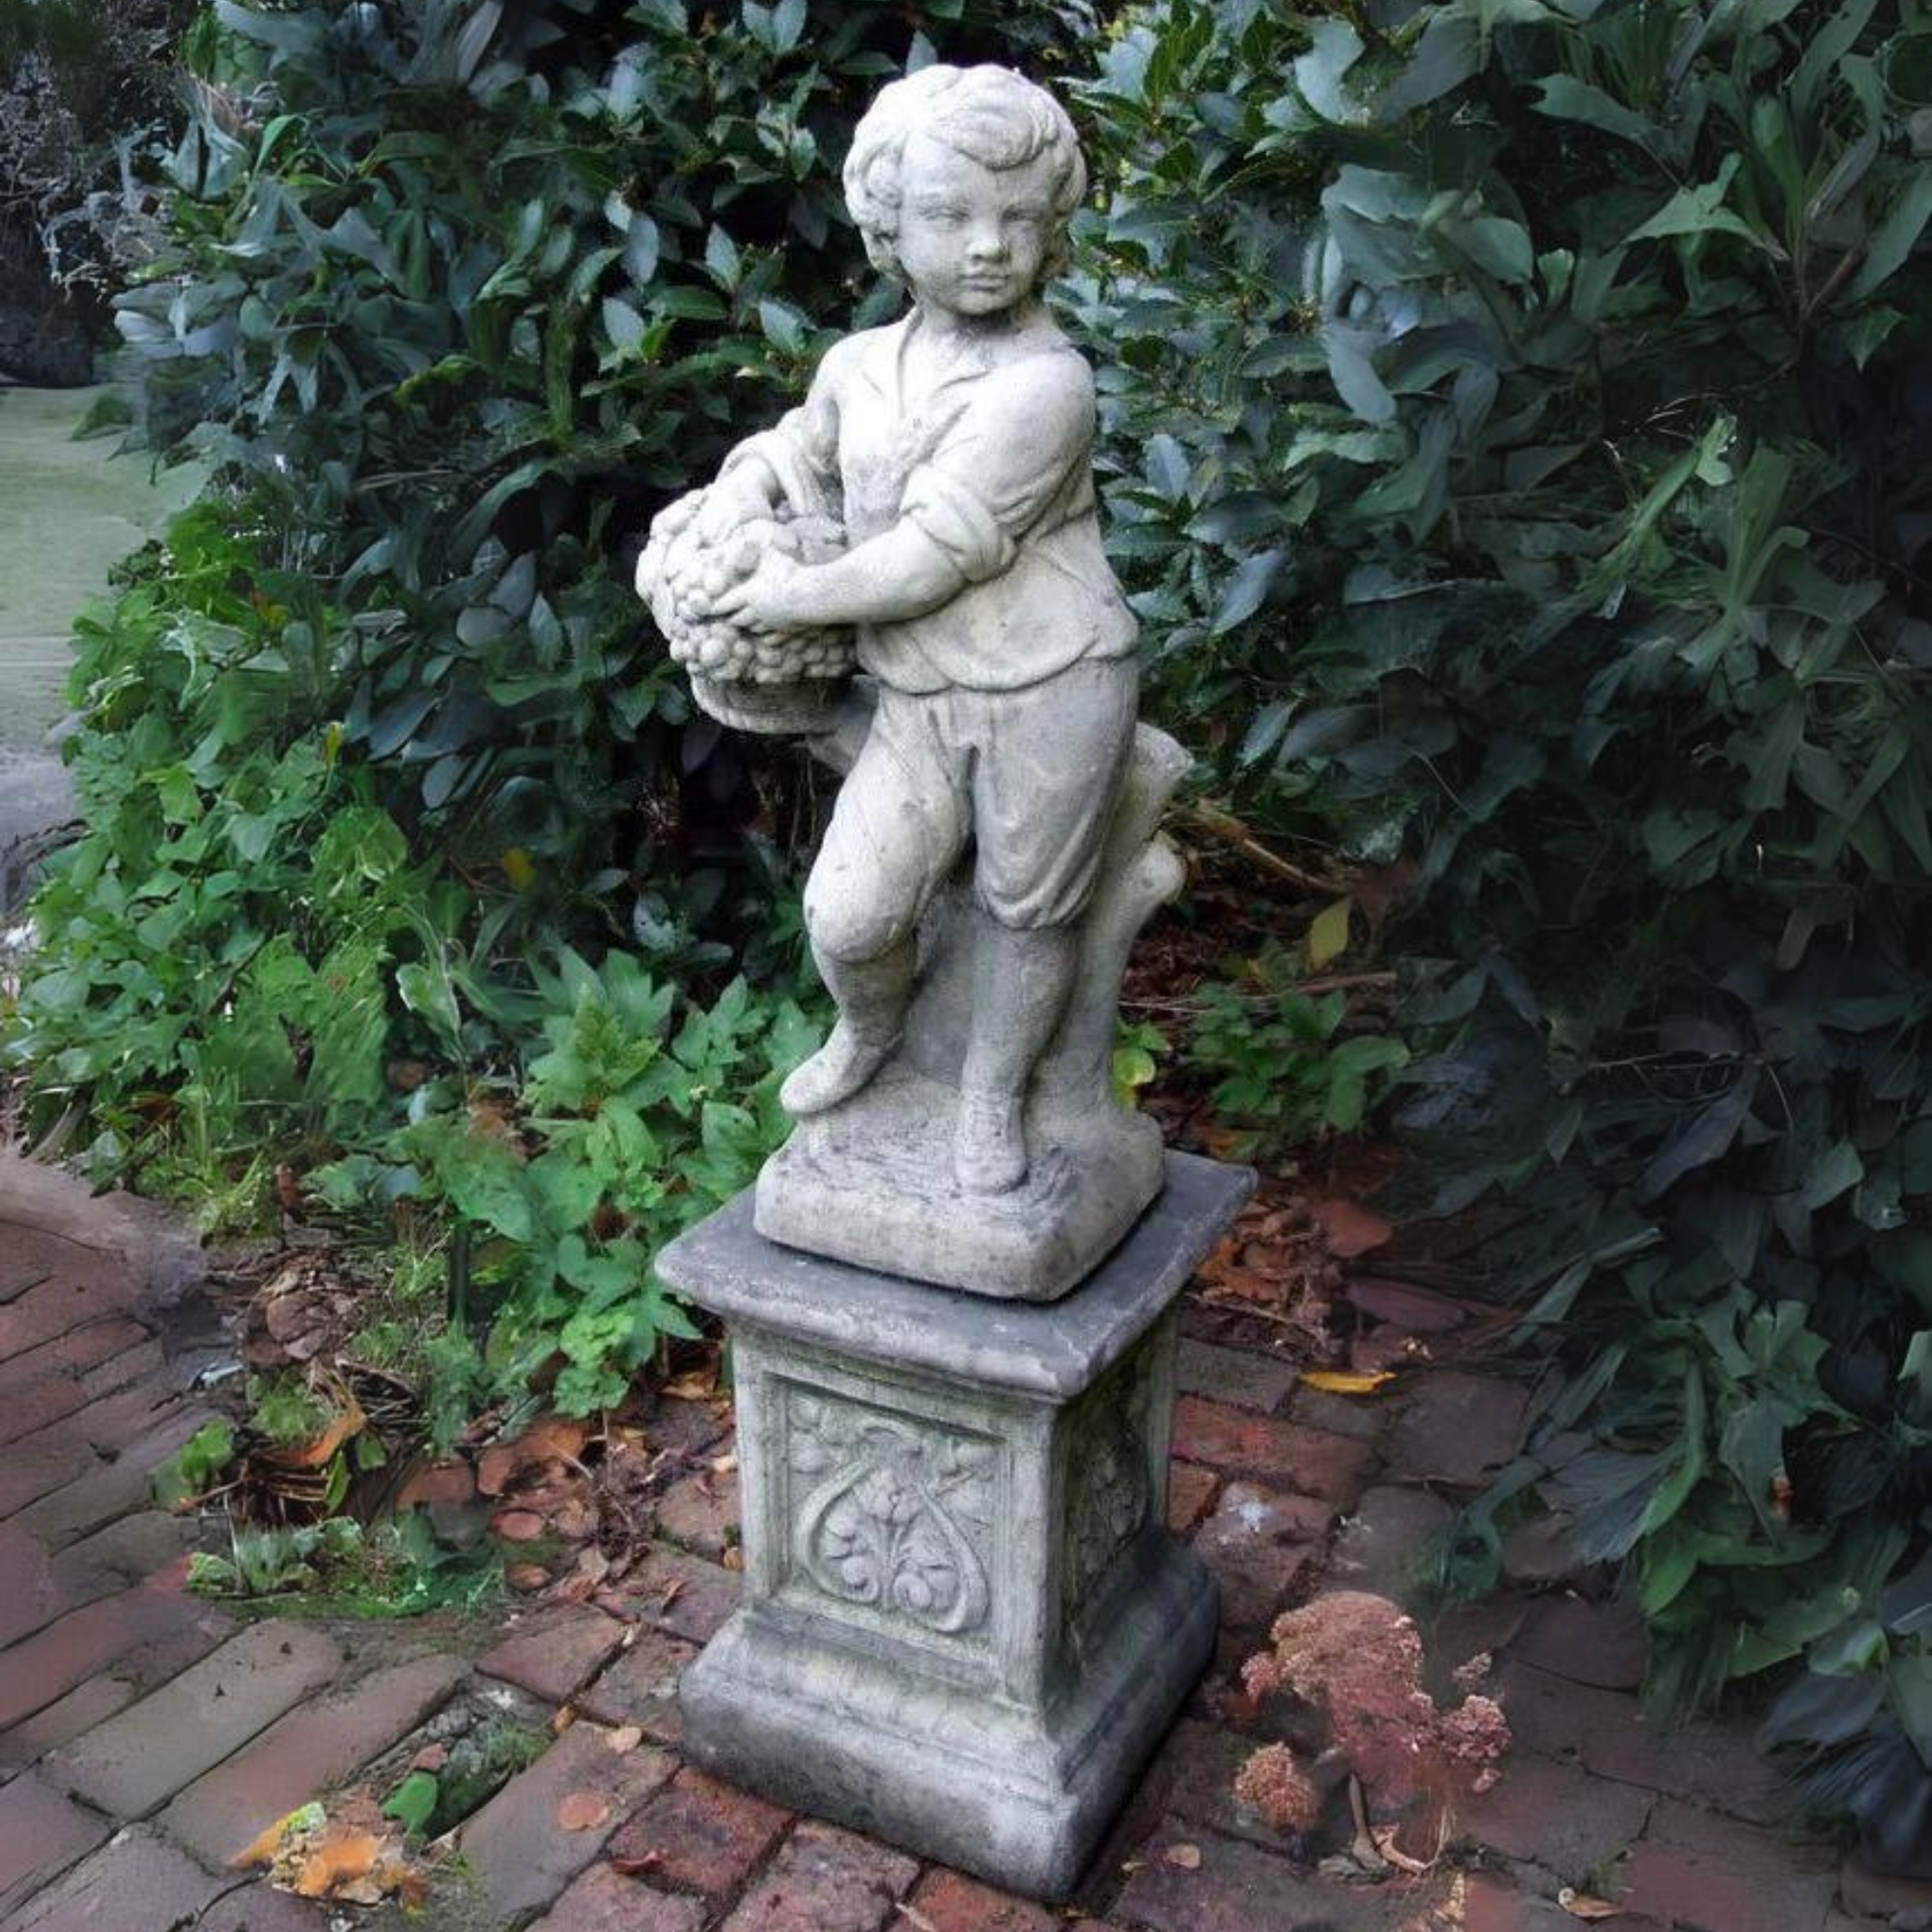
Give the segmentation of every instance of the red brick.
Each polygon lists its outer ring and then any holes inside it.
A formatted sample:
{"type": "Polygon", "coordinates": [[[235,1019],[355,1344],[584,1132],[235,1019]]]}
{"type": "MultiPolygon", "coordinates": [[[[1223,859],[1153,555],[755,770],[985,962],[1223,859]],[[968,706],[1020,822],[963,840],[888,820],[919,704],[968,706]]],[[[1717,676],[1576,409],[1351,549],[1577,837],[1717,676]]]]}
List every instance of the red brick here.
{"type": "Polygon", "coordinates": [[[159,1428],[187,1403],[172,1374],[164,1373],[89,1403],[53,1426],[11,1444],[0,1461],[0,1518],[9,1517],[26,1506],[97,1470],[99,1465],[115,1460],[132,1444],[159,1428]]]}
{"type": "MultiPolygon", "coordinates": [[[[1523,1891],[1495,1872],[1473,1869],[1463,1874],[1462,1917],[1457,1923],[1461,1932],[1578,1932],[1587,1922],[1565,1911],[1554,1900],[1523,1891]]],[[[1609,1932],[1667,1932],[1652,1919],[1621,1913],[1606,1922],[1609,1932]]]]}
{"type": "Polygon", "coordinates": [[[1389,1435],[1386,1451],[1391,1471],[1418,1481],[1474,1489],[1514,1457],[1521,1445],[1528,1392],[1519,1384],[1453,1370],[1438,1370],[1419,1376],[1389,1435]]]}
{"type": "Polygon", "coordinates": [[[580,1697],[581,1708],[599,1721],[616,1725],[635,1725],[656,1741],[674,1745],[683,1735],[676,1690],[683,1671],[698,1652],[696,1646],[657,1630],[638,1628],[634,1639],[580,1697]]]}
{"type": "Polygon", "coordinates": [[[618,1821],[671,1777],[676,1761],[647,1746],[621,1752],[612,1748],[610,1730],[582,1720],[571,1726],[541,1758],[511,1780],[461,1828],[460,1850],[481,1880],[496,1915],[510,1919],[551,1903],[577,1875],[597,1860],[618,1821]],[[608,1802],[609,1816],[588,1830],[565,1830],[558,1815],[565,1800],[589,1792],[608,1802]]]}
{"type": "Polygon", "coordinates": [[[666,1491],[656,1504],[655,1525],[657,1532],[673,1542],[715,1561],[740,1541],[740,1512],[737,1476],[706,1470],[683,1477],[666,1491]]]}
{"type": "Polygon", "coordinates": [[[1247,1844],[1212,1837],[1184,1820],[1167,1820],[1136,1863],[1114,1910],[1120,1917],[1156,1932],[1310,1932],[1317,1926],[1339,1932],[1351,1924],[1334,1909],[1347,1893],[1308,1880],[1287,1860],[1247,1844]],[[1173,1864],[1167,1856],[1170,1847],[1187,1846],[1200,1855],[1198,1864],[1173,1864]]]}
{"type": "Polygon", "coordinates": [[[104,1462],[92,1449],[66,1452],[69,1479],[31,1502],[11,1518],[11,1525],[35,1536],[52,1551],[60,1551],[94,1534],[123,1517],[151,1506],[154,1471],[212,1416],[209,1410],[185,1404],[169,1412],[159,1425],[125,1437],[125,1445],[104,1462]]]}
{"type": "Polygon", "coordinates": [[[699,1645],[707,1643],[739,1605],[742,1593],[742,1575],[684,1553],[658,1547],[652,1550],[624,1581],[623,1597],[645,1621],[699,1645]]]}
{"type": "Polygon", "coordinates": [[[1222,1623],[1231,1629],[1259,1628],[1276,1615],[1304,1571],[1318,1558],[1320,1542],[1331,1520],[1328,1506],[1320,1501],[1239,1481],[1228,1484],[1213,1515],[1198,1529],[1192,1547],[1219,1579],[1222,1590],[1222,1623]]]}
{"type": "Polygon", "coordinates": [[[530,1928],[528,1932],[697,1932],[706,1914],[699,1900],[657,1892],[640,1879],[621,1875],[609,1864],[599,1863],[589,1868],[570,1885],[547,1915],[530,1928]]]}
{"type": "Polygon", "coordinates": [[[911,1886],[919,1868],[915,1861],[849,1832],[818,1823],[799,1825],[762,1878],[726,1921],[722,1932],[878,1932],[896,1917],[895,1904],[911,1886]]]}
{"type": "Polygon", "coordinates": [[[1424,1593],[1432,1543],[1449,1523],[1454,1512],[1446,1501],[1422,1489],[1382,1485],[1368,1489],[1354,1513],[1344,1522],[1331,1553],[1329,1576],[1334,1586],[1384,1594],[1411,1604],[1424,1593]]]}
{"type": "Polygon", "coordinates": [[[126,1389],[165,1369],[163,1345],[134,1323],[138,1339],[126,1343],[105,1360],[44,1377],[23,1393],[9,1397],[0,1408],[0,1446],[28,1437],[106,1397],[126,1389]]]}
{"type": "Polygon", "coordinates": [[[1518,1743],[1553,1757],[1577,1760],[1594,1774],[1710,1805],[1734,1817],[1761,1823],[1780,1819],[1789,1809],[1789,1801],[1777,1772],[1751,1749],[1746,1735],[1718,1725],[1701,1723],[1655,1731],[1644,1722],[1637,1700],[1628,1694],[1580,1685],[1510,1658],[1498,1673],[1496,1693],[1506,1712],[1518,1743]]]}
{"type": "Polygon", "coordinates": [[[234,1875],[213,1876],[144,1828],[125,1829],[36,1898],[26,1911],[7,1921],[7,1932],[173,1932],[173,1928],[203,1925],[202,1913],[235,1882],[234,1875]]]}
{"type": "Polygon", "coordinates": [[[1321,1432],[1368,1444],[1378,1442],[1394,1406],[1384,1393],[1369,1397],[1349,1397],[1304,1385],[1295,1392],[1287,1411],[1293,1421],[1321,1432]]]}
{"type": "Polygon", "coordinates": [[[54,1379],[75,1380],[149,1338],[151,1331],[141,1322],[122,1312],[98,1314],[40,1344],[0,1360],[0,1397],[9,1401],[31,1392],[39,1383],[54,1379]]]}
{"type": "Polygon", "coordinates": [[[950,1869],[935,1868],[920,1883],[908,1902],[921,1916],[904,1922],[929,1932],[1062,1932],[1063,1922],[1036,1904],[988,1887],[950,1869]]]}
{"type": "MultiPolygon", "coordinates": [[[[130,1309],[139,1297],[123,1270],[106,1263],[75,1265],[49,1260],[27,1264],[30,1287],[0,1304],[0,1357],[15,1358],[84,1324],[130,1309]]],[[[21,1237],[17,1228],[1,1219],[10,1251],[21,1237]]]]}
{"type": "Polygon", "coordinates": [[[641,1421],[648,1447],[653,1453],[668,1450],[683,1457],[715,1456],[728,1451],[731,1426],[729,1404],[660,1396],[641,1421]]]}
{"type": "Polygon", "coordinates": [[[1840,1872],[1840,1899],[1847,1911],[1888,1921],[1896,1917],[1916,1915],[1932,1925],[1932,1879],[1916,1879],[1887,1876],[1866,1871],[1856,1860],[1846,1861],[1840,1872]]]}
{"type": "Polygon", "coordinates": [[[1415,1335],[1447,1333],[1464,1324],[1468,1312],[1462,1305],[1448,1298],[1406,1284],[1368,1275],[1351,1276],[1344,1288],[1345,1298],[1357,1309],[1379,1321],[1415,1335]]]}
{"type": "Polygon", "coordinates": [[[1176,1387],[1180,1393],[1198,1395],[1262,1413],[1274,1413],[1280,1409],[1297,1385],[1299,1372],[1294,1364],[1263,1353],[1224,1346],[1190,1337],[1181,1339],[1177,1352],[1176,1387]]]}
{"type": "Polygon", "coordinates": [[[1168,1528],[1175,1535],[1184,1536],[1197,1525],[1212,1506],[1219,1491],[1221,1479],[1217,1472],[1197,1465],[1176,1462],[1171,1463],[1167,1515],[1168,1528]]]}
{"type": "Polygon", "coordinates": [[[157,1820],[159,1827],[214,1869],[220,1869],[275,1822],[326,1788],[341,1783],[410,1731],[444,1702],[468,1673],[462,1660],[430,1655],[358,1678],[334,1696],[301,1704],[241,1749],[179,1793],[157,1820]]]}
{"type": "Polygon", "coordinates": [[[263,1879],[243,1885],[223,1896],[194,1923],[193,1932],[322,1932],[328,1923],[320,1906],[273,1888],[263,1879]]]}
{"type": "MultiPolygon", "coordinates": [[[[127,1650],[103,1670],[9,1730],[0,1733],[0,1770],[24,1766],[74,1738],[182,1673],[224,1642],[241,1627],[235,1619],[207,1604],[196,1611],[191,1604],[192,1620],[127,1650]]],[[[177,1592],[164,1592],[180,1602],[177,1592]]]]}
{"type": "Polygon", "coordinates": [[[79,1807],[30,1773],[0,1787],[0,1918],[12,1912],[30,1896],[106,1840],[112,1828],[108,1821],[79,1807]]]}
{"type": "Polygon", "coordinates": [[[1272,1417],[1258,1416],[1189,1394],[1176,1402],[1173,1452],[1183,1460],[1206,1464],[1225,1473],[1247,1475],[1326,1499],[1343,1508],[1350,1506],[1363,1487],[1371,1455],[1366,1446],[1272,1417]]]}
{"type": "Polygon", "coordinates": [[[1463,1805],[1458,1820],[1460,1838],[1509,1858],[1536,1863],[1572,1885],[1584,1886],[1589,1873],[1624,1852],[1643,1832],[1652,1804],[1651,1795],[1640,1788],[1590,1776],[1573,1767],[1523,1750],[1513,1750],[1505,1759],[1499,1784],[1463,1805]]]}
{"type": "Polygon", "coordinates": [[[1802,1854],[1795,1855],[1789,1835],[1776,1836],[1668,1801],[1658,1807],[1646,1837],[1633,1847],[1624,1873],[1619,1901],[1632,1911],[1698,1928],[1700,1932],[1821,1932],[1837,1891],[1837,1876],[1831,1868],[1806,1869],[1802,1854]]]}
{"type": "Polygon", "coordinates": [[[619,1650],[628,1626],[591,1606],[576,1606],[561,1612],[541,1612],[522,1618],[507,1637],[478,1661],[479,1671],[514,1684],[551,1703],[564,1703],[619,1650]]]}
{"type": "Polygon", "coordinates": [[[1645,1672],[1647,1648],[1643,1618],[1634,1603],[1594,1603],[1568,1593],[1543,1599],[1532,1607],[1522,1631],[1510,1649],[1512,1657],[1578,1683],[1613,1690],[1633,1690],[1641,1685],[1645,1672]]]}
{"type": "Polygon", "coordinates": [[[656,1858],[652,1875],[670,1886],[699,1891],[716,1897],[736,1890],[765,1856],[790,1821],[792,1814],[687,1766],[621,1829],[611,1845],[614,1856],[629,1859],[656,1858]]]}
{"type": "Polygon", "coordinates": [[[1241,1768],[1263,1740],[1189,1719],[1176,1725],[1162,1748],[1153,1770],[1172,1779],[1165,1804],[1174,1818],[1249,1841],[1271,1851],[1286,1852],[1298,1849],[1289,1836],[1275,1829],[1255,1810],[1236,1801],[1234,1783],[1241,1768]]]}
{"type": "Polygon", "coordinates": [[[191,1631],[206,1608],[155,1585],[143,1585],[78,1608],[0,1653],[0,1731],[8,1730],[60,1699],[84,1680],[113,1666],[126,1652],[191,1631]]]}
{"type": "Polygon", "coordinates": [[[124,1819],[140,1819],[265,1729],[275,1720],[334,1679],[342,1667],[341,1652],[327,1635],[313,1626],[273,1621],[246,1628],[209,1656],[144,1700],[48,1757],[49,1775],[96,1806],[124,1819]]]}

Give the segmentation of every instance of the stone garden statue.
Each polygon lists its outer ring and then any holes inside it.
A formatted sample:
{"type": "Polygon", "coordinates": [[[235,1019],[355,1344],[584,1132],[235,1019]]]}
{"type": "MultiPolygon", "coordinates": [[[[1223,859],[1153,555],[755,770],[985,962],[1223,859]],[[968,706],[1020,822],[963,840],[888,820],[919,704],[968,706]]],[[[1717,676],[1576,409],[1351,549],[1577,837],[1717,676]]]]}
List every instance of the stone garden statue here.
{"type": "Polygon", "coordinates": [[[1034,1300],[1063,1293],[1118,1240],[1162,1184],[1159,1133],[1112,1102],[1108,1079],[1119,978],[1134,930],[1180,876],[1154,825],[1186,759],[1173,742],[1137,726],[1136,625],[1103,552],[1090,455],[1095,416],[1093,374],[1040,302],[1087,180],[1072,124],[1048,92],[1005,69],[931,66],[886,87],[859,126],[844,175],[848,202],[876,265],[905,282],[912,301],[903,319],[839,341],[822,359],[803,405],[734,449],[716,482],[662,513],[639,566],[639,583],[702,704],[730,725],[803,734],[847,773],[804,898],[811,944],[839,1017],[825,1045],[786,1080],[780,1098],[801,1129],[760,1177],[758,1227],[771,1239],[925,1280],[1034,1300]],[[871,702],[838,692],[856,657],[871,702]]]}
{"type": "Polygon", "coordinates": [[[1164,1148],[1156,1125],[1115,1102],[1110,1077],[1121,976],[1134,932],[1181,877],[1157,822],[1187,759],[1173,741],[1136,723],[1136,627],[1103,554],[1091,466],[1095,383],[1039,300],[1086,183],[1071,123],[1045,91],[1005,69],[931,67],[885,88],[857,130],[845,186],[875,261],[910,288],[906,317],[833,345],[799,408],[733,450],[717,480],[656,519],[637,579],[701,706],[734,727],[799,735],[845,777],[805,894],[810,940],[839,1014],[827,1042],[781,1089],[797,1128],[750,1188],[658,1251],[660,1278],[730,1324],[741,1466],[744,1600],[680,1681],[686,1753],[713,1774],[1021,1890],[1057,1898],[1070,1889],[1214,1648],[1216,1588],[1164,1520],[1179,1295],[1250,1189],[1251,1174],[1164,1148]]]}

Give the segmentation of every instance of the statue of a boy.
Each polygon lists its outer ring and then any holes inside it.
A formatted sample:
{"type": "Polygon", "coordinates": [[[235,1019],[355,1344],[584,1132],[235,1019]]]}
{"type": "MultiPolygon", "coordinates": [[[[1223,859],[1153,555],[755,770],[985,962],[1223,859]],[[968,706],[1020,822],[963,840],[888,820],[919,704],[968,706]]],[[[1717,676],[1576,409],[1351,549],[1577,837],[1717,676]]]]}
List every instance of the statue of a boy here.
{"type": "Polygon", "coordinates": [[[840,1015],[826,1045],[787,1080],[780,1098],[794,1117],[816,1115],[856,1095],[895,1051],[912,995],[918,921],[971,842],[974,893],[984,911],[951,1156],[959,1186],[982,1196],[1014,1189],[1029,1172],[1025,1103],[1030,1075],[1062,1019],[1077,962],[1077,923],[1089,902],[1136,723],[1136,625],[1103,553],[1090,461],[1095,396],[1090,368],[1040,305],[1041,285],[1063,259],[1067,221],[1086,188],[1074,127],[1047,92],[1006,69],[932,66],[886,87],[859,126],[844,178],[849,203],[875,264],[908,284],[913,306],[900,322],[848,337],[825,355],[803,405],[733,452],[701,514],[719,530],[777,509],[841,512],[850,548],[829,562],[804,564],[773,551],[714,604],[715,615],[759,634],[856,625],[859,661],[878,683],[876,717],[843,786],[804,900],[814,954],[840,1015]]]}

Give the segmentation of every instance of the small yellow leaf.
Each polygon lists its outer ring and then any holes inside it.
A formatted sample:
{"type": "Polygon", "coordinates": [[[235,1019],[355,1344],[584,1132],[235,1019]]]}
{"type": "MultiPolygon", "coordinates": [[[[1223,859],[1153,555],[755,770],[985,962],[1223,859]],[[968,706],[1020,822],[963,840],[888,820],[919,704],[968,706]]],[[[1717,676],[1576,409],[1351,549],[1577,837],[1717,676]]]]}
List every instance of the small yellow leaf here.
{"type": "Polygon", "coordinates": [[[1199,1869],[1202,1863],[1202,1854],[1199,1847],[1191,1843],[1176,1843],[1166,1848],[1162,1856],[1166,1863],[1180,1869],[1191,1870],[1199,1869]]]}
{"type": "Polygon", "coordinates": [[[632,1725],[615,1728],[610,1732],[607,1742],[612,1751],[621,1755],[635,1750],[641,1742],[643,1733],[640,1726],[632,1725]]]}
{"type": "Polygon", "coordinates": [[[332,722],[327,726],[324,736],[324,759],[326,768],[333,767],[339,756],[344,737],[344,726],[339,722],[332,722]]]}
{"type": "Polygon", "coordinates": [[[1557,1902],[1564,1911],[1577,1918],[1588,1921],[1604,1920],[1624,1915],[1624,1908],[1616,1903],[1587,1894],[1566,1886],[1560,1889],[1557,1902]]]}
{"type": "Polygon", "coordinates": [[[505,849],[501,856],[502,869],[512,886],[519,891],[526,889],[534,880],[536,869],[529,853],[519,846],[505,849]]]}
{"type": "Polygon", "coordinates": [[[1395,1379],[1393,1371],[1358,1372],[1317,1370],[1304,1372],[1301,1379],[1306,1386],[1322,1392],[1341,1395],[1365,1395],[1373,1393],[1395,1379]]]}
{"type": "Polygon", "coordinates": [[[1311,967],[1318,971],[1346,951],[1349,942],[1352,902],[1344,897],[1329,905],[1314,919],[1310,928],[1307,943],[1311,967]]]}

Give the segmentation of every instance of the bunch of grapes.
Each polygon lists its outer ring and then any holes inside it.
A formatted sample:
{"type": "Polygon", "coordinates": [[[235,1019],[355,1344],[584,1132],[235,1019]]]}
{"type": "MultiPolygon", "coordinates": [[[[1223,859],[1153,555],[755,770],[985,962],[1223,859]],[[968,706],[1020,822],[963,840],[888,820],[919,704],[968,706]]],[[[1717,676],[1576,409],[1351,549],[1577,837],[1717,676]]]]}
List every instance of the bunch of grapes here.
{"type": "Polygon", "coordinates": [[[668,643],[672,657],[695,676],[718,683],[789,684],[844,677],[854,664],[851,630],[820,628],[760,637],[712,612],[725,591],[752,575],[771,549],[807,564],[824,562],[844,550],[844,530],[831,518],[791,514],[785,510],[754,514],[718,543],[706,543],[696,527],[705,492],[695,491],[668,505],[653,521],[637,573],[637,584],[668,643]]]}

